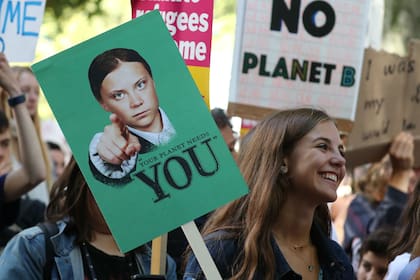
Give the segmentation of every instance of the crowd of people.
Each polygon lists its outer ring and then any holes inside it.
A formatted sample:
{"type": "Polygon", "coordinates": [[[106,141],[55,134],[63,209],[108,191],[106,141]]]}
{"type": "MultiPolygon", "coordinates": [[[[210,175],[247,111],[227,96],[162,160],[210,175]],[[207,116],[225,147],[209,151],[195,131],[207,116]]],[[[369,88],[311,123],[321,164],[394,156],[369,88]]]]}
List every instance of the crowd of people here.
{"type": "MultiPolygon", "coordinates": [[[[224,109],[213,108],[210,113],[249,187],[249,193],[195,220],[222,279],[420,279],[420,185],[414,165],[414,137],[406,131],[396,135],[383,159],[360,167],[358,173],[353,170],[346,170],[345,144],[333,119],[323,109],[304,107],[274,112],[260,121],[246,134],[238,138],[224,109]],[[340,185],[347,173],[352,179],[353,191],[338,214],[331,215],[340,185]],[[338,224],[333,220],[339,216],[343,220],[338,224]],[[338,239],[334,232],[342,232],[343,236],[338,239]]],[[[150,276],[152,252],[148,243],[126,253],[120,251],[75,160],[59,144],[43,139],[38,111],[39,85],[30,68],[10,66],[5,55],[0,53],[0,99],[0,227],[0,279],[206,279],[204,272],[180,229],[169,232],[165,275],[150,276]]]]}

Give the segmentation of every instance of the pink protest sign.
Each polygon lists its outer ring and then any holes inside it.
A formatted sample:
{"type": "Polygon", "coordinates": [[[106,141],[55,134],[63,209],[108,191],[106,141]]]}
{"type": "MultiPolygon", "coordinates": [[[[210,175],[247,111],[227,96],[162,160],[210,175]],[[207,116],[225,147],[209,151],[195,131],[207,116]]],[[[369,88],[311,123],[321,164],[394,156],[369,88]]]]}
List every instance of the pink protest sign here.
{"type": "Polygon", "coordinates": [[[210,67],[210,62],[211,41],[212,33],[213,9],[213,0],[196,0],[170,1],[132,0],[132,18],[138,17],[152,10],[159,10],[166,25],[176,43],[181,54],[188,66],[210,67]]]}

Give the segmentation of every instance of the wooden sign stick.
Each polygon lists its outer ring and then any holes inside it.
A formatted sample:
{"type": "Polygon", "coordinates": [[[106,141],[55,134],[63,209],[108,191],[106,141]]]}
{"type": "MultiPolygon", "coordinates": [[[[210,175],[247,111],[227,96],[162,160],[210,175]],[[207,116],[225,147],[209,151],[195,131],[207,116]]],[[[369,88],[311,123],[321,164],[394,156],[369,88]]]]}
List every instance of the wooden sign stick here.
{"type": "Polygon", "coordinates": [[[209,252],[199,231],[193,220],[181,226],[183,231],[202,270],[206,278],[206,279],[223,280],[209,252]]]}
{"type": "Polygon", "coordinates": [[[167,234],[163,234],[152,241],[152,251],[151,266],[151,270],[150,270],[152,275],[166,275],[166,263],[167,241],[167,234]]]}

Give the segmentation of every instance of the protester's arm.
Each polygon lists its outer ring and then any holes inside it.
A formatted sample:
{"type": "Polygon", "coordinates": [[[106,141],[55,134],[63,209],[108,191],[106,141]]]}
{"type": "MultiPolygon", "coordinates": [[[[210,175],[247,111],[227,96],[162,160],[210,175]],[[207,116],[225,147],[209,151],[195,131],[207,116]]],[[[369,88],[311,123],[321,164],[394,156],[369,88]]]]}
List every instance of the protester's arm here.
{"type": "Polygon", "coordinates": [[[392,173],[391,177],[389,181],[389,185],[402,192],[407,193],[409,186],[411,177],[413,172],[412,169],[414,161],[414,141],[413,137],[410,133],[404,132],[400,132],[396,137],[392,143],[390,149],[389,153],[392,165],[392,173]]]}
{"type": "MultiPolygon", "coordinates": [[[[43,267],[46,262],[45,247],[45,242],[44,235],[39,227],[35,226],[21,232],[12,238],[7,244],[0,256],[0,279],[43,279],[43,267]]],[[[50,278],[54,280],[58,278],[50,278]]]]}
{"type": "Polygon", "coordinates": [[[395,138],[392,143],[389,151],[392,167],[392,173],[389,182],[389,186],[384,199],[377,208],[377,213],[374,219],[369,226],[369,233],[382,226],[395,226],[408,200],[408,194],[407,194],[412,173],[412,168],[414,161],[414,140],[412,134],[405,132],[400,132],[395,138]]]}
{"type": "MultiPolygon", "coordinates": [[[[23,194],[29,191],[39,183],[45,179],[46,173],[45,166],[41,164],[43,156],[41,150],[41,145],[38,139],[35,128],[26,107],[25,102],[22,102],[11,107],[12,108],[16,122],[19,142],[19,147],[22,158],[21,167],[18,169],[9,173],[6,178],[4,188],[4,197],[6,202],[16,200],[23,194]]],[[[2,87],[8,92],[9,98],[15,98],[22,95],[17,81],[14,76],[6,58],[4,54],[0,52],[0,86],[2,87]]]]}

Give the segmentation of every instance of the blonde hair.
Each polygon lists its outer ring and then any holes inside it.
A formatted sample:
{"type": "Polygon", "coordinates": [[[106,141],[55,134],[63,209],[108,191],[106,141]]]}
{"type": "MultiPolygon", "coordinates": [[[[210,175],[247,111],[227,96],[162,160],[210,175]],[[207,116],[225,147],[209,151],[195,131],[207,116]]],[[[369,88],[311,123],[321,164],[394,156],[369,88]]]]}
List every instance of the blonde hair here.
{"type": "MultiPolygon", "coordinates": [[[[0,103],[1,108],[5,113],[9,120],[11,124],[12,146],[13,153],[16,158],[19,162],[21,160],[21,156],[18,149],[19,141],[18,143],[16,128],[12,111],[7,101],[8,99],[8,94],[2,89],[0,93],[0,103]]],[[[37,110],[36,115],[31,116],[34,126],[36,130],[38,139],[41,144],[42,154],[47,173],[46,182],[49,190],[51,189],[52,183],[52,176],[51,165],[48,150],[42,138],[41,127],[41,121],[37,110]]],[[[33,72],[29,67],[19,66],[13,66],[12,69],[16,75],[16,79],[19,81],[22,74],[24,73],[28,73],[34,76],[33,72]]]]}
{"type": "Polygon", "coordinates": [[[387,188],[387,184],[390,177],[391,171],[392,169],[390,161],[389,156],[385,156],[381,161],[371,164],[367,169],[356,181],[356,185],[357,189],[363,193],[369,200],[375,201],[382,200],[385,194],[387,188]]]}

